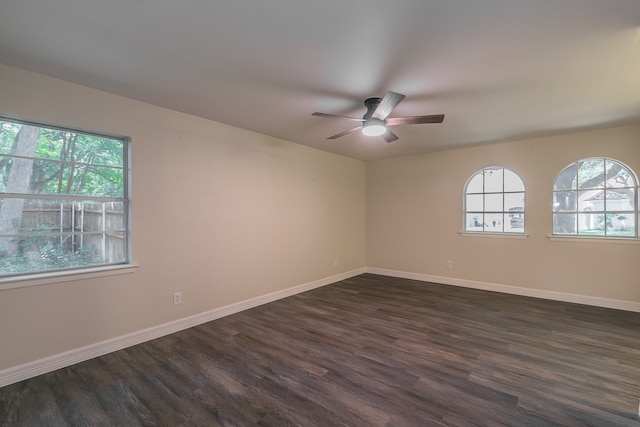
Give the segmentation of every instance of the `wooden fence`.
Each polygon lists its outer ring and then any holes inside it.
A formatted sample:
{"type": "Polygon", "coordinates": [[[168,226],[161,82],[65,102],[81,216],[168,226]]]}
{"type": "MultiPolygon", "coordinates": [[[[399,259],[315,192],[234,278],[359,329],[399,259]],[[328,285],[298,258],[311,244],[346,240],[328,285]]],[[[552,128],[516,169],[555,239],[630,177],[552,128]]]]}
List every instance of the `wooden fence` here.
{"type": "Polygon", "coordinates": [[[126,252],[124,235],[125,229],[124,203],[118,202],[99,203],[89,202],[80,203],[75,202],[30,201],[25,203],[23,210],[21,229],[22,233],[45,233],[50,236],[54,234],[66,251],[77,252],[81,250],[90,251],[101,256],[104,263],[116,263],[125,260],[126,252]]]}

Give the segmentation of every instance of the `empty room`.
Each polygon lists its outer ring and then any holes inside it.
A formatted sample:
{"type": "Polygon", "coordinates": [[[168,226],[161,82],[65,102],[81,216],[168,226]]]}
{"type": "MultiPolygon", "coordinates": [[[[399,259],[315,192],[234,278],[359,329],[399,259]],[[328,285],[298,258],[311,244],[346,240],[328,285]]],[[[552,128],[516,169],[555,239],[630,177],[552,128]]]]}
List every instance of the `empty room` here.
{"type": "Polygon", "coordinates": [[[120,0],[108,1],[2,1],[0,16],[0,426],[636,426],[640,424],[640,235],[639,230],[640,110],[640,3],[636,0],[432,0],[303,2],[120,0]]]}

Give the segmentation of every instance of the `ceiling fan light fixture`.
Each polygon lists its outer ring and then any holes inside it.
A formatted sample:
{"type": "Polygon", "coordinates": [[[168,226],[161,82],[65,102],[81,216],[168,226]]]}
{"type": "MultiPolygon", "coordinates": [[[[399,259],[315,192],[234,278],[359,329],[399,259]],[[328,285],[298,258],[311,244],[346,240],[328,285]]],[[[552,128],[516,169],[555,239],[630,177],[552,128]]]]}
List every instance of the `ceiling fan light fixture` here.
{"type": "Polygon", "coordinates": [[[384,121],[377,119],[368,119],[363,125],[362,129],[362,133],[367,136],[380,136],[386,133],[387,130],[384,121]]]}
{"type": "Polygon", "coordinates": [[[444,114],[412,116],[398,117],[389,118],[389,116],[394,109],[406,96],[395,92],[388,91],[383,98],[368,98],[363,102],[367,108],[367,112],[361,118],[317,112],[311,114],[315,116],[360,122],[357,126],[328,137],[327,140],[333,140],[358,131],[360,129],[365,136],[381,136],[388,144],[400,138],[393,131],[387,128],[387,126],[434,123],[442,123],[444,119],[444,114]]]}

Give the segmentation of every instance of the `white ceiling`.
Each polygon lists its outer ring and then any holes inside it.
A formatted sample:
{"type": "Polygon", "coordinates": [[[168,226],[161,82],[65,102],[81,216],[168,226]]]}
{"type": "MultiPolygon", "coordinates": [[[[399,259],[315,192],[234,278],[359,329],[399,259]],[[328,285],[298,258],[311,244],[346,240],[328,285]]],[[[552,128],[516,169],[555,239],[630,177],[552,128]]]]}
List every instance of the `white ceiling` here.
{"type": "Polygon", "coordinates": [[[254,0],[5,0],[0,3],[0,62],[350,157],[366,160],[640,121],[640,0],[254,0]],[[400,139],[392,143],[354,133],[331,142],[324,138],[353,126],[350,122],[310,116],[315,111],[362,117],[365,111],[362,101],[369,96],[383,96],[388,89],[408,96],[389,117],[445,113],[445,123],[393,127],[400,139]]]}

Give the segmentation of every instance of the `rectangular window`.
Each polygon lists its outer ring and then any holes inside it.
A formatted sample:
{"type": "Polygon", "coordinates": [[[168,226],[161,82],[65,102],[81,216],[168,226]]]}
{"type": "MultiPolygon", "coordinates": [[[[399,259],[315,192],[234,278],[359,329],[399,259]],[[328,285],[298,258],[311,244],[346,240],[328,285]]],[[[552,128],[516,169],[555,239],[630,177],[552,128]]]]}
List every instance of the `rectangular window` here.
{"type": "Polygon", "coordinates": [[[12,276],[129,263],[128,149],[127,138],[109,136],[0,118],[0,277],[12,276]]]}

